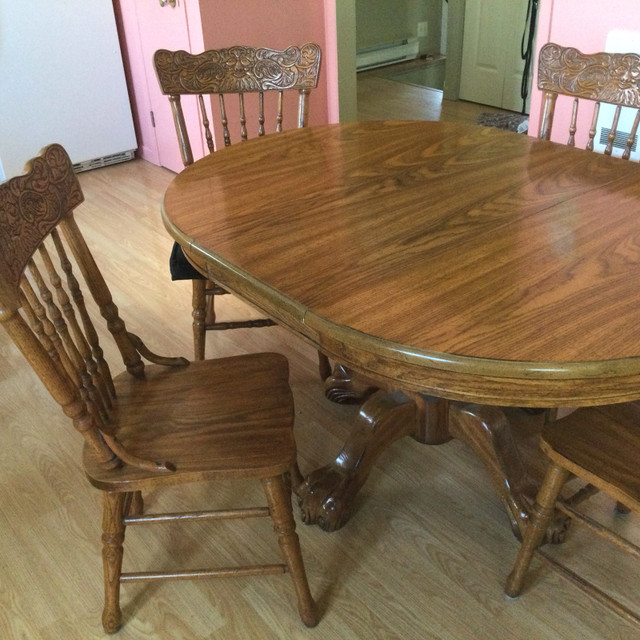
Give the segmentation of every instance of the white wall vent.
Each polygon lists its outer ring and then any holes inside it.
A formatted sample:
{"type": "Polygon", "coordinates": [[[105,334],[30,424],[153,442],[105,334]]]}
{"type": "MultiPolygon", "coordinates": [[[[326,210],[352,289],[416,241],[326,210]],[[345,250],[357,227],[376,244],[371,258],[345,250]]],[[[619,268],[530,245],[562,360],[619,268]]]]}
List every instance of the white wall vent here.
{"type": "Polygon", "coordinates": [[[74,172],[78,173],[89,170],[103,167],[131,160],[134,158],[135,150],[124,151],[77,163],[72,165],[74,172]]]}
{"type": "Polygon", "coordinates": [[[356,65],[357,71],[361,71],[392,64],[417,58],[419,50],[419,43],[417,38],[407,38],[393,42],[382,44],[358,50],[356,54],[356,65]]]}
{"type": "MultiPolygon", "coordinates": [[[[608,138],[614,118],[615,106],[608,104],[601,104],[599,113],[594,142],[594,150],[598,152],[603,153],[608,142],[608,138]]],[[[621,156],[625,148],[627,140],[630,134],[635,116],[636,109],[622,108],[613,144],[612,155],[617,157],[621,156]]],[[[631,150],[630,159],[640,161],[640,151],[638,148],[638,135],[636,135],[631,150]]]]}
{"type": "MultiPolygon", "coordinates": [[[[625,150],[625,149],[630,132],[624,132],[617,129],[612,146],[614,148],[625,150]]],[[[607,146],[608,141],[608,137],[612,129],[603,126],[600,130],[599,144],[607,146]]],[[[636,133],[631,148],[631,152],[637,151],[637,145],[638,137],[636,133]]]]}
{"type": "MultiPolygon", "coordinates": [[[[640,31],[619,29],[615,29],[608,32],[604,51],[611,53],[640,52],[640,31]]],[[[594,150],[604,152],[613,121],[616,106],[603,103],[600,107],[596,129],[596,135],[594,141],[594,150]]],[[[613,145],[612,155],[617,156],[622,155],[627,139],[632,128],[636,110],[622,107],[613,145]]],[[[640,152],[638,148],[636,135],[629,159],[640,161],[640,152]]]]}

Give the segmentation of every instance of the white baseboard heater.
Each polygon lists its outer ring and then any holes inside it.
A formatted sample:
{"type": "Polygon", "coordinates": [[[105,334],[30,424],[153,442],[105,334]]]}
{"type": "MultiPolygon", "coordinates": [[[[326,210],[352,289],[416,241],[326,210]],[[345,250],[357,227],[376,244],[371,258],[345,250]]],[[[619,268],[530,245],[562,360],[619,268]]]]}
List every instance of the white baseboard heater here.
{"type": "Polygon", "coordinates": [[[120,152],[80,162],[72,165],[74,173],[78,173],[115,164],[132,160],[135,156],[135,150],[129,150],[120,152]]]}
{"type": "MultiPolygon", "coordinates": [[[[601,104],[596,129],[596,135],[594,141],[594,150],[603,153],[608,143],[608,138],[614,118],[615,106],[610,104],[601,104]]],[[[616,135],[612,147],[612,156],[621,156],[626,146],[627,140],[630,134],[635,116],[635,109],[627,108],[622,107],[620,116],[616,130],[616,135]]],[[[630,159],[636,161],[640,160],[640,150],[638,147],[638,134],[636,134],[631,149],[630,159]]]]}
{"type": "Polygon", "coordinates": [[[414,59],[418,56],[419,48],[419,43],[417,38],[407,38],[393,42],[387,43],[365,48],[357,51],[356,56],[356,63],[357,71],[362,71],[391,64],[414,59]]]}

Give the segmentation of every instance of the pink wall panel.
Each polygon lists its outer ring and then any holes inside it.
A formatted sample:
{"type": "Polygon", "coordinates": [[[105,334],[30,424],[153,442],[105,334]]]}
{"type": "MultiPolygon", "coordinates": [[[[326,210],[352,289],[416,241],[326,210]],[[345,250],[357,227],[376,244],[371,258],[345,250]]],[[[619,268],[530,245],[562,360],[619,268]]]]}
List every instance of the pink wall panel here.
{"type": "MultiPolygon", "coordinates": [[[[315,42],[321,46],[323,54],[319,84],[310,99],[310,125],[338,121],[337,49],[335,0],[282,0],[266,3],[262,0],[182,0],[173,8],[148,0],[139,3],[127,0],[113,0],[118,21],[119,33],[141,157],[176,171],[182,170],[168,99],[160,94],[151,61],[153,53],[157,48],[184,49],[196,54],[208,48],[221,48],[238,44],[284,48],[292,44],[315,42]],[[151,124],[150,111],[155,115],[155,127],[151,124]]],[[[286,118],[288,112],[293,117],[297,110],[296,97],[290,96],[291,100],[285,106],[285,128],[293,125],[286,118]]],[[[206,146],[195,135],[192,139],[194,158],[203,157],[206,146]]],[[[197,130],[197,109],[185,116],[192,130],[197,130]]],[[[214,131],[217,146],[221,144],[220,131],[214,131]]],[[[232,96],[228,107],[232,107],[232,96]]]]}
{"type": "MultiPolygon", "coordinates": [[[[139,146],[138,155],[146,160],[178,172],[183,166],[176,137],[170,105],[167,97],[161,94],[152,61],[154,50],[161,48],[190,50],[192,40],[202,46],[202,38],[197,29],[190,33],[189,22],[196,25],[199,15],[199,0],[183,0],[175,8],[168,5],[162,6],[156,2],[130,2],[126,0],[114,0],[114,6],[118,22],[120,41],[125,67],[139,146]]],[[[194,157],[203,157],[205,145],[197,137],[192,140],[194,157]]],[[[197,107],[194,103],[185,105],[185,117],[188,121],[198,117],[197,107]]]]}
{"type": "MultiPolygon", "coordinates": [[[[311,95],[310,124],[319,124],[328,122],[328,102],[327,67],[331,60],[331,55],[327,51],[325,28],[325,13],[333,8],[335,17],[335,9],[334,2],[321,2],[317,0],[303,0],[271,2],[266,3],[262,0],[217,0],[213,3],[209,0],[201,0],[200,5],[204,48],[221,48],[240,44],[252,46],[265,46],[282,49],[293,44],[299,45],[308,42],[317,42],[323,50],[323,61],[318,89],[311,95]]],[[[337,82],[336,88],[331,90],[337,104],[337,82]]]]}
{"type": "Polygon", "coordinates": [[[151,110],[150,96],[147,87],[147,77],[142,48],[138,31],[138,24],[135,4],[128,2],[120,2],[116,0],[114,4],[114,9],[131,105],[138,146],[137,154],[143,158],[154,164],[160,164],[155,134],[148,119],[141,119],[140,114],[148,114],[151,110]]]}

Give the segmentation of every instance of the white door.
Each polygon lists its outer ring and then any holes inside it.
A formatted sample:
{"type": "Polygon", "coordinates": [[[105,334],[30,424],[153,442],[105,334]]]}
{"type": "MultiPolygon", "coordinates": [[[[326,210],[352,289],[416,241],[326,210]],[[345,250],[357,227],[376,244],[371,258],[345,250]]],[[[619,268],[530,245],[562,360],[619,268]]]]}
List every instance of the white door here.
{"type": "Polygon", "coordinates": [[[528,0],[466,0],[460,90],[460,99],[519,112],[522,108],[521,90],[522,74],[524,63],[521,57],[521,43],[527,15],[528,0]]]}

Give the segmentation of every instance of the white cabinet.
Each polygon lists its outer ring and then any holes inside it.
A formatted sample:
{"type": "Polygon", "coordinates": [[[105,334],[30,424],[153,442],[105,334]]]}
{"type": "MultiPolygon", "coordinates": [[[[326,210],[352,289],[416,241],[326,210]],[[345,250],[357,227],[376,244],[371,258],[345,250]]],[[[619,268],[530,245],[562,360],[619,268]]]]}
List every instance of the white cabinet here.
{"type": "Polygon", "coordinates": [[[0,59],[2,70],[0,74],[1,115],[0,120],[0,163],[6,178],[21,174],[26,161],[37,154],[43,146],[56,142],[64,145],[74,164],[108,163],[130,157],[137,146],[111,0],[66,0],[62,2],[0,0],[0,24],[2,28],[0,59]]]}

